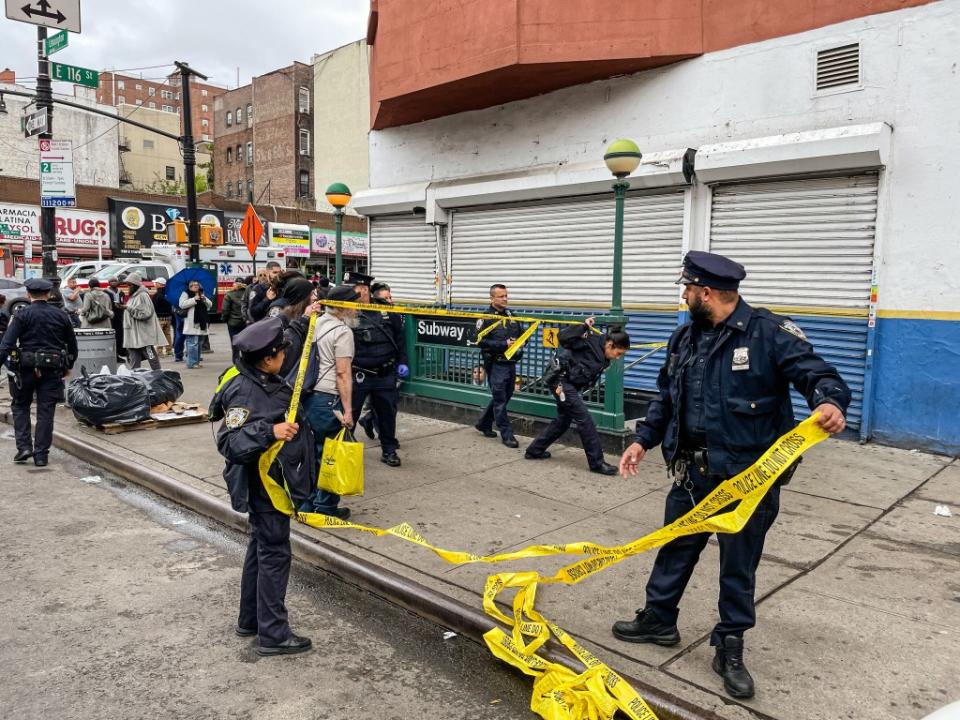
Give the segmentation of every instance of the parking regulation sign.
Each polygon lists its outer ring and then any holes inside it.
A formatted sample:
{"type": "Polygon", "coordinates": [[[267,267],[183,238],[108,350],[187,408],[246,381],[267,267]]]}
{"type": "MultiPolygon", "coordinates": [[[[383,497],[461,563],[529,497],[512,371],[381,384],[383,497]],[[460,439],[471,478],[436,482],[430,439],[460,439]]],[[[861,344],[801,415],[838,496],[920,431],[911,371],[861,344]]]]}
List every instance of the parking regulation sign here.
{"type": "Polygon", "coordinates": [[[40,161],[41,207],[76,207],[76,197],[73,168],[72,140],[39,139],[40,161]]]}

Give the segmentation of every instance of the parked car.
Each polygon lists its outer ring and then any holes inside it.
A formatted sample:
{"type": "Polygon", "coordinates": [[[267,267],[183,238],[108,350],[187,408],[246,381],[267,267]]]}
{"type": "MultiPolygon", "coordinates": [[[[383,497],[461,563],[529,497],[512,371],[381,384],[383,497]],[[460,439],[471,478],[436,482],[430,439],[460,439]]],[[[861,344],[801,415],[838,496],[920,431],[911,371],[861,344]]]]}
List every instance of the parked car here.
{"type": "Polygon", "coordinates": [[[22,281],[15,278],[5,278],[0,278],[0,294],[4,295],[6,299],[3,309],[7,311],[11,316],[20,309],[29,303],[27,292],[22,281]]]}
{"type": "Polygon", "coordinates": [[[145,286],[152,287],[153,281],[159,278],[169,279],[173,273],[170,266],[162,262],[148,261],[137,261],[125,263],[113,263],[99,270],[91,276],[97,278],[102,285],[107,283],[114,278],[123,283],[125,277],[133,272],[139,273],[143,279],[145,286]]]}
{"type": "Polygon", "coordinates": [[[60,278],[61,284],[65,284],[68,279],[73,278],[77,281],[79,286],[86,287],[90,276],[109,266],[118,264],[118,261],[98,261],[94,260],[90,261],[84,260],[67,265],[59,268],[58,273],[60,278]]]}

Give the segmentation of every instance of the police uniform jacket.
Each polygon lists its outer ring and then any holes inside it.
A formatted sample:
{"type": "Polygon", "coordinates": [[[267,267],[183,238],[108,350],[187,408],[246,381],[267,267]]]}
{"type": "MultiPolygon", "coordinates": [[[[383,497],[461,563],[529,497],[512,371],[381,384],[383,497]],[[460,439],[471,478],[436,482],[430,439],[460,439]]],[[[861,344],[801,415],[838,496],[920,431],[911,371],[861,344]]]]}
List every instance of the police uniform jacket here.
{"type": "Polygon", "coordinates": [[[57,351],[65,354],[65,369],[72,369],[78,354],[76,337],[68,314],[61,309],[53,306],[44,301],[33,301],[13,316],[0,344],[0,366],[6,361],[12,350],[19,346],[20,352],[57,351]]]}
{"type": "MultiPolygon", "coordinates": [[[[722,324],[719,335],[709,354],[704,371],[704,402],[707,449],[710,473],[729,477],[748,467],[780,436],[792,428],[795,423],[789,392],[791,384],[803,395],[811,409],[825,402],[833,403],[845,413],[851,398],[850,390],[835,369],[818,356],[799,328],[788,319],[761,308],[753,308],[741,299],[734,311],[722,324]]],[[[688,322],[673,333],[667,346],[667,359],[658,376],[658,396],[651,401],[645,418],[636,424],[636,439],[647,451],[661,443],[664,456],[669,465],[675,459],[679,448],[685,371],[695,354],[692,323],[688,322]]]]}
{"type": "Polygon", "coordinates": [[[354,335],[355,353],[353,364],[355,368],[372,372],[385,372],[399,364],[407,364],[407,358],[403,319],[400,315],[388,312],[389,304],[374,297],[372,303],[384,305],[384,311],[362,311],[359,315],[358,325],[353,331],[354,335]]]}
{"type": "MultiPolygon", "coordinates": [[[[267,375],[238,360],[235,376],[225,380],[226,375],[221,377],[221,385],[210,404],[211,421],[224,420],[217,434],[217,447],[227,462],[223,473],[234,509],[239,512],[263,512],[272,510],[273,506],[259,476],[258,463],[260,457],[275,441],[273,425],[284,421],[292,396],[292,388],[278,376],[267,375]]],[[[270,474],[282,487],[285,482],[295,506],[299,507],[309,496],[316,481],[317,473],[313,435],[305,419],[298,416],[300,430],[294,440],[284,443],[270,474]]]]}
{"type": "Polygon", "coordinates": [[[558,339],[561,349],[557,356],[562,376],[577,389],[581,391],[595,384],[610,363],[604,353],[606,336],[593,331],[587,324],[576,326],[568,326],[559,333],[558,339]]]}
{"type": "MultiPolygon", "coordinates": [[[[488,365],[494,362],[518,362],[522,356],[522,350],[520,350],[509,359],[503,356],[511,344],[507,340],[519,338],[523,331],[519,323],[508,319],[506,322],[500,323],[480,340],[478,344],[481,349],[484,363],[488,365]]],[[[513,317],[509,309],[498,311],[492,305],[484,312],[488,314],[499,315],[506,318],[513,317]]],[[[493,323],[499,322],[488,318],[487,320],[478,321],[477,331],[478,335],[493,323]]]]}

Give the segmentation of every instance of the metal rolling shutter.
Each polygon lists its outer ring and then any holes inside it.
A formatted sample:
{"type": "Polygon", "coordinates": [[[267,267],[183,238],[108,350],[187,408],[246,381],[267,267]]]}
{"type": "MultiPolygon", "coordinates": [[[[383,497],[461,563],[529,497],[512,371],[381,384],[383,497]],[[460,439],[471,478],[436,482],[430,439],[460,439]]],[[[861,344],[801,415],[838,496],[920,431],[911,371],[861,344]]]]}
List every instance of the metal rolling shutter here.
{"type": "Polygon", "coordinates": [[[394,300],[433,303],[438,300],[437,279],[437,255],[436,232],[434,226],[425,224],[422,217],[410,215],[375,217],[370,219],[370,271],[377,279],[390,283],[394,300]]]}
{"type": "MultiPolygon", "coordinates": [[[[878,178],[875,174],[858,176],[720,186],[714,189],[711,224],[711,250],[729,256],[745,265],[748,274],[740,289],[748,303],[773,309],[786,306],[822,356],[836,367],[854,392],[847,425],[858,429],[862,412],[869,307],[876,222],[878,178]]],[[[794,404],[801,416],[806,410],[806,403],[795,393],[794,404]]]]}

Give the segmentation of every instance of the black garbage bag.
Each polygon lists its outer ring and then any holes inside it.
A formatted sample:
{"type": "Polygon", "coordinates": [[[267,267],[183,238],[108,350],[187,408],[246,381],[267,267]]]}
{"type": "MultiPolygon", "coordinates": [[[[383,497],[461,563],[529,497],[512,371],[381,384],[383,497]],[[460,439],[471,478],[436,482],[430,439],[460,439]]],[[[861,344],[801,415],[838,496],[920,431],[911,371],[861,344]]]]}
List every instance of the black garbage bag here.
{"type": "Polygon", "coordinates": [[[109,423],[130,424],[150,419],[150,406],[148,386],[136,376],[104,375],[89,375],[84,367],[82,376],[71,380],[67,389],[68,402],[75,416],[79,421],[97,426],[101,426],[109,423]]]}
{"type": "Polygon", "coordinates": [[[184,386],[179,372],[168,370],[146,370],[133,372],[135,377],[147,386],[150,406],[153,407],[168,402],[175,402],[184,393],[184,386]]]}

